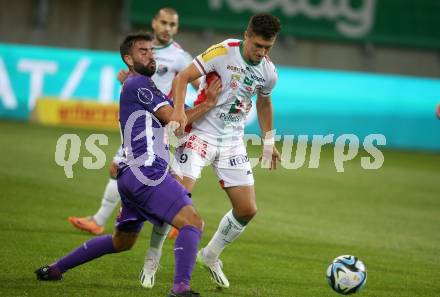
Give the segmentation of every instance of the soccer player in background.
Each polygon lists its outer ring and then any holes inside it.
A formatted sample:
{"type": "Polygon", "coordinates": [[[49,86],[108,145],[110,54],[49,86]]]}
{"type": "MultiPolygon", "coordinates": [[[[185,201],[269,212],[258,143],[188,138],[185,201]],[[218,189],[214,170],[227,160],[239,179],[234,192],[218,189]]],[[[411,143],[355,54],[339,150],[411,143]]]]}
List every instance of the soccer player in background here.
{"type": "MultiPolygon", "coordinates": [[[[211,164],[232,205],[232,209],[227,212],[221,220],[217,230],[208,244],[198,252],[198,260],[210,273],[213,280],[219,287],[228,288],[230,283],[222,270],[222,263],[219,258],[224,248],[232,243],[244,230],[257,211],[252,170],[243,140],[245,121],[252,104],[252,96],[257,95],[256,105],[258,118],[264,143],[263,161],[268,162],[269,169],[276,169],[276,164],[280,157],[274,145],[273,124],[273,113],[271,99],[271,92],[277,80],[276,68],[268,56],[268,54],[275,42],[281,26],[277,18],[269,14],[261,13],[252,17],[244,34],[244,40],[229,39],[211,47],[194,59],[192,64],[177,75],[175,84],[173,121],[180,123],[180,134],[187,123],[184,111],[184,102],[187,83],[204,76],[205,80],[200,89],[215,75],[220,76],[224,88],[220,94],[216,107],[199,119],[193,122],[186,145],[178,149],[175,156],[181,167],[183,178],[182,182],[186,189],[191,192],[204,167],[211,164]]],[[[206,95],[201,91],[195,104],[205,101],[206,95]]]]}
{"type": "MultiPolygon", "coordinates": [[[[121,197],[122,205],[113,235],[102,235],[86,242],[69,254],[50,265],[43,266],[35,271],[38,280],[60,280],[66,271],[106,254],[122,252],[130,249],[136,241],[143,225],[146,220],[160,227],[165,223],[175,226],[180,231],[175,243],[175,270],[173,287],[168,297],[192,297],[201,295],[190,290],[190,282],[197,254],[197,250],[203,227],[203,221],[193,206],[188,191],[167,172],[169,151],[165,138],[164,126],[169,123],[173,110],[171,103],[165,94],[158,90],[151,78],[157,68],[153,54],[152,36],[148,33],[129,34],[120,45],[121,57],[130,69],[130,74],[124,83],[120,97],[120,107],[119,116],[124,154],[118,172],[117,184],[121,197]],[[157,185],[148,183],[160,181],[157,185]]],[[[217,97],[221,87],[220,81],[216,80],[208,89],[208,98],[207,103],[188,110],[186,115],[193,120],[201,116],[215,106],[217,97]]]]}
{"type": "MultiPolygon", "coordinates": [[[[170,97],[172,88],[172,82],[174,77],[191,63],[191,56],[180,47],[173,39],[178,30],[179,17],[177,11],[172,8],[162,8],[156,14],[152,21],[152,26],[154,34],[154,38],[153,42],[155,59],[157,64],[157,68],[155,74],[151,77],[158,89],[170,97]]],[[[69,217],[69,222],[78,229],[86,231],[96,235],[103,233],[105,224],[112,213],[120,201],[120,196],[117,188],[116,177],[118,169],[118,165],[121,160],[123,152],[120,148],[115,156],[109,170],[110,177],[105,189],[101,202],[101,206],[95,215],[86,217],[69,217]]],[[[155,273],[158,268],[163,244],[166,238],[164,235],[168,234],[171,228],[167,223],[162,226],[154,225],[150,239],[150,245],[144,260],[144,267],[141,271],[139,278],[142,286],[150,289],[154,286],[154,277],[155,273]]],[[[122,82],[129,76],[127,71],[122,70],[118,75],[118,79],[122,82]]],[[[191,83],[195,89],[198,89],[200,81],[196,80],[191,83]]],[[[174,237],[177,232],[173,232],[174,237]]]]}

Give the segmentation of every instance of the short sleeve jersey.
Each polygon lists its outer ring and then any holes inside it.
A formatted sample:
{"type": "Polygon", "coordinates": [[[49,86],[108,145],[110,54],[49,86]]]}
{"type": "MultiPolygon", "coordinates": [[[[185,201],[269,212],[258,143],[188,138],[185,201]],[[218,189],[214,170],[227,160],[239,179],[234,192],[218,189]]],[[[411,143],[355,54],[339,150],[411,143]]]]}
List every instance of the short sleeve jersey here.
{"type": "Polygon", "coordinates": [[[180,72],[184,69],[191,63],[192,59],[191,55],[183,50],[178,43],[172,42],[167,45],[162,47],[156,46],[154,48],[154,54],[156,62],[156,71],[152,78],[158,89],[162,91],[165,95],[169,96],[171,92],[173,78],[180,72]]]}
{"type": "MultiPolygon", "coordinates": [[[[183,50],[177,42],[172,41],[166,46],[154,46],[154,52],[156,63],[156,72],[151,78],[154,83],[156,88],[169,97],[171,94],[172,82],[175,76],[190,64],[191,64],[192,58],[190,54],[183,50]]],[[[122,148],[120,148],[115,156],[113,161],[119,164],[123,158],[124,152],[122,148]]]]}
{"type": "Polygon", "coordinates": [[[133,165],[142,166],[163,170],[167,167],[168,163],[169,150],[163,128],[161,124],[153,114],[162,106],[170,104],[169,100],[156,86],[151,78],[141,75],[131,75],[124,82],[120,97],[120,108],[119,115],[120,127],[122,138],[122,147],[124,152],[124,156],[120,165],[124,167],[133,165]]]}
{"type": "Polygon", "coordinates": [[[222,84],[222,90],[217,101],[217,105],[201,118],[192,124],[192,129],[202,133],[206,141],[220,145],[234,145],[242,140],[244,133],[244,129],[246,118],[252,106],[252,97],[257,94],[264,96],[270,96],[277,80],[277,76],[276,67],[266,55],[259,64],[252,64],[246,61],[243,55],[243,41],[235,39],[229,39],[212,46],[203,53],[196,57],[193,62],[202,74],[206,75],[199,89],[199,94],[196,103],[204,100],[206,96],[204,89],[211,73],[215,72],[220,76],[222,84]]]}

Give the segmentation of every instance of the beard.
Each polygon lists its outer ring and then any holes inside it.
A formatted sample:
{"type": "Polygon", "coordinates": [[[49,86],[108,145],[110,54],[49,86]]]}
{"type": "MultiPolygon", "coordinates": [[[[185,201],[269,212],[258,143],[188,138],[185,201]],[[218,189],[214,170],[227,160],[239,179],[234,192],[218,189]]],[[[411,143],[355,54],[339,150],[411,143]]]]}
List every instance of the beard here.
{"type": "Polygon", "coordinates": [[[136,61],[134,61],[133,66],[134,71],[142,75],[144,75],[150,77],[155,73],[156,69],[156,64],[154,60],[153,60],[146,65],[145,65],[136,61]]]}

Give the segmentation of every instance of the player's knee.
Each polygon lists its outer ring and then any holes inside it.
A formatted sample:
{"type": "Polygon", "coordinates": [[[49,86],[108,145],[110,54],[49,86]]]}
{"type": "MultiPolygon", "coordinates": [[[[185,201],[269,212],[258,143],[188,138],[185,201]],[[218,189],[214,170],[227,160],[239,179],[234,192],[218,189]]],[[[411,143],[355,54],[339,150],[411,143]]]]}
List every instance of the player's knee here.
{"type": "Polygon", "coordinates": [[[201,217],[197,212],[192,205],[188,205],[183,208],[180,211],[173,220],[172,225],[179,229],[180,229],[187,225],[193,226],[203,231],[204,225],[203,219],[201,217]]]}
{"type": "Polygon", "coordinates": [[[113,246],[115,250],[115,252],[121,252],[129,250],[133,247],[134,243],[135,242],[129,242],[113,241],[113,246]]]}
{"type": "Polygon", "coordinates": [[[204,227],[204,222],[200,215],[198,213],[194,212],[188,219],[187,225],[190,225],[195,227],[203,231],[204,227]]]}
{"type": "Polygon", "coordinates": [[[137,237],[131,236],[124,236],[120,234],[117,233],[113,235],[112,240],[114,250],[119,253],[120,252],[126,251],[131,249],[134,245],[137,237]]]}
{"type": "Polygon", "coordinates": [[[257,213],[257,207],[254,205],[250,205],[250,206],[243,208],[235,210],[234,211],[235,214],[241,219],[248,221],[252,220],[256,215],[257,213]]]}

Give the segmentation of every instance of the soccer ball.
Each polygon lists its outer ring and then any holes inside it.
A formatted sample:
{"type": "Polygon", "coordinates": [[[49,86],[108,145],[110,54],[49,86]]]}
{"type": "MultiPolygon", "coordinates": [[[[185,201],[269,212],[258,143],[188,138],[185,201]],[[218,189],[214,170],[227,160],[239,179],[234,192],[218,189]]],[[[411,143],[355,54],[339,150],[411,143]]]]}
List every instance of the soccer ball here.
{"type": "Polygon", "coordinates": [[[355,293],[361,290],[364,286],[366,282],[367,278],[367,273],[365,265],[357,257],[350,255],[343,255],[334,259],[327,269],[327,280],[331,288],[335,291],[340,294],[346,295],[355,293]]]}

